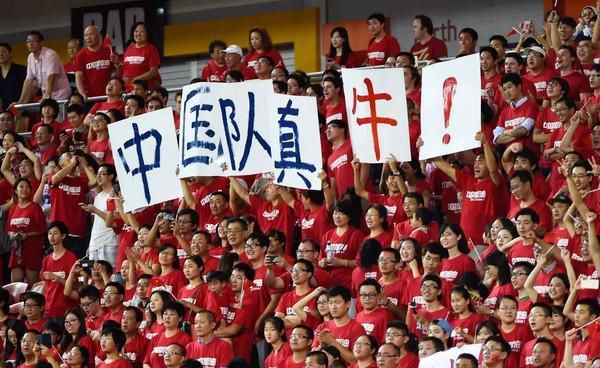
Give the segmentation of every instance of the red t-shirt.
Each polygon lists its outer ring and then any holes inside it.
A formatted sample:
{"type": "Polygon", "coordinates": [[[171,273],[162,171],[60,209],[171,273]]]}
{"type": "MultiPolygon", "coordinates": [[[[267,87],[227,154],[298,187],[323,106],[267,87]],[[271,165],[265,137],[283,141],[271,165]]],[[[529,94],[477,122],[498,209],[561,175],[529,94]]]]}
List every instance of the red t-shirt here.
{"type": "Polygon", "coordinates": [[[248,68],[254,71],[254,68],[258,59],[263,56],[267,56],[271,58],[274,62],[276,67],[284,67],[284,63],[280,53],[279,53],[277,49],[273,48],[267,51],[256,51],[252,53],[247,54],[244,58],[242,62],[243,66],[248,68]]]}
{"type": "Polygon", "coordinates": [[[123,357],[128,360],[133,364],[137,364],[142,365],[146,355],[149,341],[142,334],[137,334],[135,338],[130,341],[126,342],[123,349],[123,357]]]}
{"type": "MultiPolygon", "coordinates": [[[[329,251],[333,252],[334,257],[346,260],[355,260],[359,250],[364,235],[358,230],[350,226],[341,236],[337,234],[336,228],[329,231],[323,236],[321,250],[319,255],[319,259],[326,258],[327,254],[329,251]]],[[[350,289],[351,287],[351,281],[352,269],[347,267],[329,267],[331,277],[337,284],[345,286],[350,289]]]]}
{"type": "Polygon", "coordinates": [[[377,203],[382,205],[386,208],[387,212],[387,216],[388,224],[391,226],[406,220],[406,215],[403,209],[403,203],[404,199],[402,195],[388,196],[390,195],[371,193],[371,191],[368,195],[368,203],[377,203]]]}
{"type": "Polygon", "coordinates": [[[153,277],[159,280],[163,283],[165,289],[174,294],[176,294],[182,287],[186,286],[188,282],[183,273],[180,269],[174,269],[167,274],[153,277]]]}
{"type": "MultiPolygon", "coordinates": [[[[575,132],[572,137],[570,146],[576,151],[582,154],[587,159],[592,158],[594,150],[592,142],[591,132],[587,124],[579,124],[575,130],[575,132]]],[[[567,131],[567,127],[563,126],[562,127],[553,131],[546,144],[544,149],[559,147],[567,131]]]]}
{"type": "MultiPolygon", "coordinates": [[[[272,202],[266,201],[259,197],[254,195],[249,195],[250,205],[254,210],[257,216],[257,220],[261,230],[265,233],[273,229],[283,231],[286,238],[291,240],[293,237],[293,231],[296,220],[293,210],[288,205],[282,201],[278,204],[274,205],[272,202]]],[[[293,246],[289,246],[284,248],[287,256],[295,256],[293,246]]]]}
{"type": "Polygon", "coordinates": [[[548,82],[554,77],[558,75],[555,70],[551,68],[547,68],[538,74],[533,74],[531,71],[523,75],[523,79],[528,80],[533,83],[536,89],[536,97],[539,103],[543,100],[547,99],[546,88],[548,82]]]}
{"type": "Polygon", "coordinates": [[[341,55],[336,55],[334,59],[334,63],[341,66],[341,67],[350,68],[354,68],[360,65],[360,61],[357,60],[355,55],[354,52],[350,51],[347,56],[346,60],[342,64],[341,55]]]}
{"type": "Polygon", "coordinates": [[[19,254],[14,250],[12,250],[9,262],[9,269],[21,266],[31,270],[40,270],[42,258],[42,248],[43,242],[47,229],[45,216],[40,206],[36,202],[31,202],[22,208],[21,205],[17,204],[10,208],[6,221],[6,232],[12,232],[31,233],[36,232],[42,235],[27,237],[22,243],[21,249],[19,254]]]}
{"type": "Polygon", "coordinates": [[[468,237],[470,237],[475,244],[483,244],[482,236],[486,225],[494,221],[496,217],[502,214],[503,185],[496,187],[491,178],[480,180],[471,175],[456,169],[455,174],[457,179],[456,186],[458,190],[462,191],[462,205],[463,211],[461,218],[460,226],[468,237]]]}
{"type": "Polygon", "coordinates": [[[109,140],[108,138],[103,140],[94,140],[88,141],[88,148],[91,155],[96,158],[99,162],[104,163],[114,164],[114,160],[112,151],[109,140]]]}
{"type": "Polygon", "coordinates": [[[191,186],[190,189],[193,193],[196,203],[195,209],[198,214],[200,218],[206,218],[211,216],[210,205],[210,201],[212,193],[219,191],[227,193],[229,192],[229,182],[228,178],[221,177],[217,177],[212,179],[210,183],[206,185],[191,186]]]}
{"type": "Polygon", "coordinates": [[[96,365],[97,368],[131,368],[131,363],[127,360],[123,358],[119,358],[111,363],[107,363],[103,362],[96,365]]]}
{"type": "MultiPolygon", "coordinates": [[[[428,321],[432,321],[435,319],[443,319],[447,320],[449,318],[450,312],[446,307],[442,306],[439,310],[432,312],[427,311],[424,306],[417,306],[417,313],[422,316],[428,321]]],[[[428,332],[425,330],[423,325],[415,320],[412,310],[407,312],[408,316],[408,324],[409,330],[417,335],[419,339],[423,336],[426,336],[428,332]]]]}
{"type": "Polygon", "coordinates": [[[186,351],[187,353],[186,358],[196,360],[200,362],[204,368],[225,368],[233,358],[233,349],[231,344],[215,336],[211,341],[205,344],[198,341],[191,342],[186,347],[186,351]]]}
{"type": "Polygon", "coordinates": [[[504,295],[510,295],[518,297],[518,293],[517,292],[509,281],[508,283],[500,285],[496,284],[495,283],[488,296],[484,301],[484,304],[492,310],[496,310],[497,306],[497,302],[500,297],[504,295]]]}
{"type": "MultiPolygon", "coordinates": [[[[292,307],[299,301],[314,290],[310,289],[305,293],[300,295],[295,291],[297,290],[292,290],[283,294],[276,308],[275,309],[275,313],[280,313],[284,316],[293,316],[297,314],[292,307]]],[[[319,323],[319,319],[310,314],[310,312],[316,310],[316,299],[312,299],[303,309],[304,312],[306,312],[307,317],[306,321],[303,321],[302,323],[314,329],[319,323]]],[[[286,334],[289,336],[291,329],[286,329],[286,334]]]]}
{"type": "Polygon", "coordinates": [[[212,59],[207,62],[201,73],[200,78],[208,82],[220,82],[224,81],[223,76],[227,71],[227,67],[225,63],[221,67],[212,59]]]}
{"type": "MultiPolygon", "coordinates": [[[[520,368],[533,368],[533,348],[537,341],[536,337],[532,340],[528,341],[522,346],[520,358],[520,368]]],[[[556,358],[556,368],[560,367],[561,363],[563,360],[565,344],[564,340],[560,340],[553,336],[552,341],[557,349],[556,358]]]]}
{"type": "Polygon", "coordinates": [[[327,160],[327,168],[328,176],[335,178],[336,188],[338,199],[342,197],[346,189],[354,186],[354,172],[351,163],[353,157],[353,153],[350,141],[346,140],[341,146],[336,149],[333,149],[331,154],[327,160]]]}
{"type": "Polygon", "coordinates": [[[566,81],[569,85],[569,89],[568,96],[574,101],[580,101],[580,93],[592,93],[592,90],[590,86],[589,81],[583,74],[577,71],[574,71],[566,75],[559,76],[566,81]]]}
{"type": "Polygon", "coordinates": [[[406,352],[406,354],[398,360],[398,367],[401,368],[418,368],[419,364],[420,361],[418,356],[414,353],[406,352]]]}
{"type": "Polygon", "coordinates": [[[522,325],[515,325],[511,332],[507,332],[503,331],[501,327],[499,326],[501,334],[505,341],[508,342],[511,347],[511,354],[509,355],[509,359],[513,359],[513,362],[517,363],[519,362],[522,345],[533,338],[533,336],[528,326],[522,325]]]}
{"type": "Polygon", "coordinates": [[[98,102],[93,105],[89,112],[89,113],[93,115],[97,113],[97,112],[101,112],[106,113],[108,110],[113,109],[119,110],[123,115],[124,113],[125,102],[124,101],[119,99],[119,100],[111,102],[98,102]]]}
{"type": "Polygon", "coordinates": [[[144,360],[144,364],[148,364],[154,368],[166,368],[163,357],[169,345],[177,343],[184,347],[191,342],[191,337],[186,333],[182,331],[179,331],[171,337],[167,337],[164,332],[152,338],[149,345],[152,349],[148,349],[146,357],[144,360]]]}
{"type": "MultiPolygon", "coordinates": [[[[548,230],[552,229],[553,223],[551,212],[546,202],[540,199],[536,199],[536,201],[529,206],[524,208],[529,208],[533,210],[538,214],[540,218],[539,227],[548,230]]],[[[521,208],[517,201],[517,206],[511,208],[508,213],[507,217],[512,220],[521,208]]]]}
{"type": "MultiPolygon", "coordinates": [[[[193,288],[188,288],[189,284],[178,290],[177,296],[178,300],[181,300],[197,306],[204,310],[208,288],[207,283],[202,283],[197,286],[193,288]]],[[[195,315],[189,308],[186,308],[186,312],[183,319],[191,323],[194,321],[195,315]]]]}
{"type": "MultiPolygon", "coordinates": [[[[528,99],[517,107],[513,107],[509,105],[500,112],[497,125],[500,127],[504,128],[504,133],[507,133],[514,129],[520,127],[522,123],[529,119],[535,122],[539,110],[537,104],[528,99]]],[[[530,132],[528,135],[518,138],[511,142],[512,143],[520,142],[527,146],[532,152],[537,153],[536,146],[532,141],[530,132]]]]}
{"type": "MultiPolygon", "coordinates": [[[[153,45],[148,43],[142,47],[137,47],[135,43],[132,43],[126,50],[123,56],[122,68],[123,78],[132,82],[139,76],[147,72],[154,67],[158,68],[160,65],[160,57],[157,48],[153,45]]],[[[159,86],[161,79],[159,75],[151,80],[147,80],[149,90],[152,90],[159,86]]]]}
{"type": "MultiPolygon", "coordinates": [[[[407,278],[406,283],[406,287],[403,294],[402,305],[405,306],[413,302],[419,307],[425,307],[425,302],[421,294],[421,288],[422,276],[418,278],[407,278]]],[[[441,302],[446,308],[450,308],[450,295],[454,285],[448,282],[444,279],[441,279],[442,283],[442,291],[441,302]]]]}
{"type": "MultiPolygon", "coordinates": [[[[352,270],[351,281],[351,292],[352,298],[357,298],[359,291],[360,284],[365,280],[369,278],[373,279],[378,280],[381,276],[378,265],[375,264],[370,266],[365,269],[361,267],[357,267],[352,270]]],[[[362,310],[362,306],[360,305],[360,301],[358,298],[357,303],[357,309],[358,311],[362,310]]],[[[361,264],[360,263],[357,259],[357,264],[361,264]]]]}
{"type": "Polygon", "coordinates": [[[278,368],[282,367],[285,362],[288,358],[292,356],[292,351],[288,342],[285,342],[277,351],[273,350],[266,358],[264,364],[264,368],[278,368]]]}
{"type": "MultiPolygon", "coordinates": [[[[358,337],[366,333],[362,325],[358,322],[351,319],[346,325],[338,327],[334,320],[326,321],[317,326],[315,333],[324,330],[329,330],[331,334],[335,337],[336,341],[346,349],[352,350],[355,343],[358,337]]],[[[313,339],[312,347],[316,347],[320,344],[318,339],[313,339]]]]}
{"type": "MultiPolygon", "coordinates": [[[[87,178],[66,176],[60,182],[55,185],[50,185],[50,198],[51,202],[50,213],[50,221],[63,221],[68,227],[70,234],[82,237],[86,235],[88,226],[87,223],[87,214],[79,205],[79,203],[86,203],[86,196],[89,190],[87,178]]],[[[47,183],[51,183],[52,176],[50,176],[47,183]]]]}
{"type": "Polygon", "coordinates": [[[64,286],[58,282],[47,280],[43,277],[44,272],[51,272],[57,276],[66,279],[73,265],[77,260],[76,256],[67,249],[64,254],[58,259],[54,259],[51,253],[42,260],[42,267],[40,273],[40,279],[45,280],[45,288],[44,293],[46,300],[44,312],[44,316],[50,318],[63,317],[66,310],[78,303],[64,296],[64,286]]]}
{"type": "Polygon", "coordinates": [[[433,204],[446,216],[447,216],[451,223],[460,223],[461,214],[462,210],[462,206],[458,199],[455,183],[442,171],[436,168],[430,173],[429,180],[429,186],[433,195],[440,198],[432,198],[433,204]]]}
{"type": "Polygon", "coordinates": [[[367,64],[372,66],[377,65],[381,65],[385,64],[386,59],[391,56],[395,56],[401,51],[400,46],[396,38],[388,34],[386,34],[382,40],[377,41],[373,37],[369,42],[367,53],[367,64]]]}
{"type": "Polygon", "coordinates": [[[536,261],[534,253],[534,244],[524,245],[522,241],[517,241],[509,250],[507,256],[510,265],[514,266],[515,263],[520,262],[527,262],[535,266],[536,261]]]}
{"type": "MultiPolygon", "coordinates": [[[[323,237],[321,236],[334,227],[331,216],[325,205],[321,205],[316,211],[306,210],[300,200],[294,200],[294,212],[300,223],[301,239],[312,239],[317,241],[323,237]]],[[[291,244],[286,244],[286,247],[291,247],[291,244]]]]}
{"type": "Polygon", "coordinates": [[[386,325],[390,321],[395,319],[389,310],[380,307],[376,307],[373,311],[367,312],[364,310],[361,311],[356,315],[355,320],[362,325],[365,330],[367,334],[373,336],[380,344],[385,342],[386,325]]]}
{"type": "Polygon", "coordinates": [[[345,122],[348,122],[345,100],[341,99],[336,105],[327,104],[325,112],[326,122],[327,123],[334,120],[341,120],[345,122]]]}
{"type": "Polygon", "coordinates": [[[102,46],[97,51],[93,51],[86,47],[82,49],[77,53],[75,63],[77,72],[83,72],[85,78],[84,85],[85,91],[88,97],[97,96],[101,96],[105,94],[105,88],[111,78],[112,64],[110,60],[111,52],[110,48],[102,46]]]}
{"type": "Polygon", "coordinates": [[[235,336],[232,337],[234,351],[234,355],[244,358],[247,362],[251,362],[252,348],[255,336],[254,331],[254,327],[255,321],[261,311],[256,308],[256,301],[254,297],[250,297],[246,296],[241,309],[236,308],[231,305],[229,307],[229,311],[227,315],[227,325],[235,324],[242,327],[241,332],[235,336]]]}
{"type": "MultiPolygon", "coordinates": [[[[410,52],[414,54],[422,52],[424,53],[422,55],[426,54],[430,55],[424,60],[429,60],[446,57],[448,56],[448,51],[445,42],[435,37],[431,37],[426,43],[422,43],[418,41],[411,47],[410,52]],[[428,49],[425,51],[420,51],[424,49],[428,49]]],[[[423,57],[419,57],[420,60],[423,60],[423,57]]]]}
{"type": "Polygon", "coordinates": [[[462,319],[459,318],[453,313],[450,318],[449,322],[453,329],[450,336],[452,340],[452,346],[455,346],[459,343],[464,343],[466,342],[462,336],[463,335],[459,335],[454,331],[457,327],[461,329],[467,335],[475,337],[476,325],[484,319],[484,317],[477,313],[471,313],[471,315],[466,318],[462,319]]]}
{"type": "Polygon", "coordinates": [[[469,256],[461,253],[460,255],[452,259],[448,258],[443,258],[441,266],[439,270],[440,277],[451,283],[457,284],[461,278],[464,273],[468,272],[472,272],[477,273],[474,260],[469,256]]]}

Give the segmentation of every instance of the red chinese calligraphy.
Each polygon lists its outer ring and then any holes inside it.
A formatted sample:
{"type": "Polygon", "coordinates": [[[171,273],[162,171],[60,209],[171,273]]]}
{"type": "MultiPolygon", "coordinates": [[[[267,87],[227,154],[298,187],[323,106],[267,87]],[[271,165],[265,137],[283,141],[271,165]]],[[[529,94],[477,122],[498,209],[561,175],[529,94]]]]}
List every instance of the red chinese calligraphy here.
{"type": "Polygon", "coordinates": [[[378,124],[386,124],[392,126],[396,126],[397,122],[395,119],[377,116],[377,101],[380,100],[388,101],[392,99],[391,95],[387,93],[375,93],[374,91],[373,84],[370,78],[363,79],[367,89],[367,95],[358,95],[355,86],[353,89],[353,102],[352,113],[355,114],[357,102],[369,102],[370,117],[357,118],[357,125],[362,125],[367,124],[371,125],[375,154],[376,159],[379,160],[381,156],[378,129],[378,124]]]}

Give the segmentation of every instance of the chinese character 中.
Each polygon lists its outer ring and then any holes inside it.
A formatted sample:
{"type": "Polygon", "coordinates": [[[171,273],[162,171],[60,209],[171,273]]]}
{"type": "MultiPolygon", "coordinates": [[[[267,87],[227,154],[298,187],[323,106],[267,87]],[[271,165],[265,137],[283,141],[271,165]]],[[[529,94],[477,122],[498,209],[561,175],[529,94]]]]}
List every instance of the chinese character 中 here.
{"type": "Polygon", "coordinates": [[[286,106],[278,108],[277,111],[280,116],[278,121],[279,129],[280,154],[281,160],[273,162],[276,169],[283,169],[277,179],[278,182],[282,182],[284,178],[286,169],[290,169],[297,170],[296,173],[304,182],[307,188],[311,189],[311,183],[300,171],[308,171],[312,173],[316,172],[316,167],[311,164],[303,162],[301,158],[297,124],[293,121],[287,120],[288,116],[299,116],[299,108],[292,108],[292,101],[288,100],[286,106]]]}
{"type": "Polygon", "coordinates": [[[236,107],[234,102],[230,99],[219,99],[219,103],[221,111],[226,143],[229,149],[229,156],[232,170],[237,170],[242,171],[245,167],[251,151],[253,138],[257,141],[267,153],[271,157],[271,150],[270,146],[264,138],[254,129],[255,111],[255,100],[253,92],[248,92],[249,105],[248,116],[248,127],[242,156],[238,164],[233,147],[233,143],[242,141],[242,137],[236,117],[236,107]]]}
{"type": "Polygon", "coordinates": [[[395,119],[377,116],[377,100],[383,100],[388,101],[392,98],[390,94],[386,93],[375,93],[374,91],[373,84],[369,77],[364,79],[367,90],[367,95],[357,95],[357,91],[355,87],[353,89],[353,102],[352,113],[355,114],[357,102],[369,102],[370,117],[357,118],[357,124],[359,125],[370,124],[373,138],[375,154],[376,159],[379,160],[381,156],[378,129],[377,124],[386,124],[392,126],[396,126],[397,122],[395,119]]]}
{"type": "Polygon", "coordinates": [[[147,172],[160,167],[160,163],[161,159],[160,154],[160,149],[162,141],[162,135],[157,130],[152,129],[140,134],[138,123],[132,123],[133,132],[133,136],[130,140],[125,141],[123,147],[119,147],[117,151],[126,172],[134,176],[139,174],[141,177],[145,196],[147,203],[150,203],[151,197],[147,176],[147,172]],[[147,164],[145,161],[142,150],[142,142],[150,138],[154,138],[155,144],[153,163],[147,164]],[[135,147],[138,163],[138,167],[132,169],[126,159],[123,151],[131,147],[135,147]]]}

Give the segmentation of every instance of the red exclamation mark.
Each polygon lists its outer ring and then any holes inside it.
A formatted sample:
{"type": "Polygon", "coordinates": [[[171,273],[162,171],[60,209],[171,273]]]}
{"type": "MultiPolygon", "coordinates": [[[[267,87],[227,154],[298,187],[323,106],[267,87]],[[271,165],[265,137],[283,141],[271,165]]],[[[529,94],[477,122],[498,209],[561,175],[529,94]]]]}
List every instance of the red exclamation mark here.
{"type": "MultiPolygon", "coordinates": [[[[443,103],[444,121],[444,125],[446,129],[449,127],[450,119],[450,113],[452,108],[453,100],[456,90],[457,81],[455,77],[450,77],[444,80],[443,87],[443,103]]],[[[451,137],[448,133],[443,135],[442,140],[443,144],[449,144],[451,137]]]]}

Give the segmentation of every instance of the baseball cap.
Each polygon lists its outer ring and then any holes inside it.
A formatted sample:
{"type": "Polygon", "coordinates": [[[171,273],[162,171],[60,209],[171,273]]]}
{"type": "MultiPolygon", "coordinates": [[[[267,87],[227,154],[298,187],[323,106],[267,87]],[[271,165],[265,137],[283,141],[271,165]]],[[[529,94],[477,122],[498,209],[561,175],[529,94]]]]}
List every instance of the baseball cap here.
{"type": "Polygon", "coordinates": [[[536,52],[540,54],[545,58],[546,57],[546,53],[544,49],[542,47],[538,46],[532,46],[526,49],[527,53],[532,52],[536,52]]]}
{"type": "Polygon", "coordinates": [[[556,195],[556,196],[549,200],[550,205],[558,202],[559,203],[563,203],[569,205],[573,204],[572,203],[572,200],[564,193],[560,193],[556,195]]]}
{"type": "Polygon", "coordinates": [[[235,45],[231,45],[224,50],[225,53],[233,53],[237,54],[241,57],[243,57],[243,52],[240,46],[233,44],[235,45]]]}

